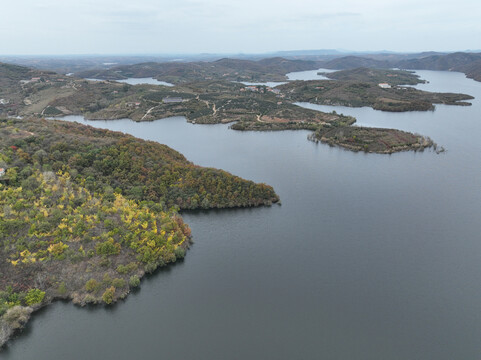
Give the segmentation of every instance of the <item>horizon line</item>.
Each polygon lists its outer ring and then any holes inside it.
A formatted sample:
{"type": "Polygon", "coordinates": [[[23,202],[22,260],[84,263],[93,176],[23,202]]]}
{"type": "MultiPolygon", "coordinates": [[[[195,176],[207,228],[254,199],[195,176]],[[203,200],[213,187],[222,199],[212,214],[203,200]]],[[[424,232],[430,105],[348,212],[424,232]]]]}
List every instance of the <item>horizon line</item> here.
{"type": "Polygon", "coordinates": [[[287,53],[320,52],[324,52],[324,54],[309,54],[313,56],[344,54],[414,54],[434,52],[435,53],[454,53],[459,52],[476,53],[480,53],[481,49],[473,50],[474,49],[454,50],[434,50],[412,51],[378,50],[356,50],[334,49],[299,49],[297,50],[280,50],[265,52],[214,52],[192,53],[178,53],[174,52],[166,53],[80,53],[76,54],[72,53],[57,54],[51,53],[25,54],[0,54],[0,57],[90,57],[113,56],[125,57],[132,56],[139,56],[144,57],[148,56],[165,57],[185,56],[189,57],[198,56],[217,56],[221,55],[236,56],[259,56],[277,54],[287,53]]]}

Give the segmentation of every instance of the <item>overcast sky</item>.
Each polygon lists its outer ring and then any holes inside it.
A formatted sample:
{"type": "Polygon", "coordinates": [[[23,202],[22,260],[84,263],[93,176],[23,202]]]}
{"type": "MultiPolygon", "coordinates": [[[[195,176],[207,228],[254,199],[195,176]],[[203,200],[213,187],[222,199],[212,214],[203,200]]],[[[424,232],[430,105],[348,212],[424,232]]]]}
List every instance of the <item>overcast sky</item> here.
{"type": "Polygon", "coordinates": [[[449,51],[481,48],[481,0],[475,0],[285,0],[62,0],[2,0],[0,8],[0,55],[17,54],[153,54],[192,53],[262,53],[280,50],[325,49],[415,51],[433,50],[449,51]]]}

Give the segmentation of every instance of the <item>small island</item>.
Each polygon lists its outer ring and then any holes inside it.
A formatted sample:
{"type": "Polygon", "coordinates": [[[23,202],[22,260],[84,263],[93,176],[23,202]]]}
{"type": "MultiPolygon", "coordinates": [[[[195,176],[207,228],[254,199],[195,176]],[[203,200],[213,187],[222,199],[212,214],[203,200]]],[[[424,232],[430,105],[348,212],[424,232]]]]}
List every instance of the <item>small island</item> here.
{"type": "Polygon", "coordinates": [[[356,67],[352,69],[342,70],[331,72],[319,72],[318,75],[322,75],[330,79],[342,81],[361,82],[379,84],[385,84],[390,86],[409,85],[415,85],[425,83],[421,78],[412,71],[385,69],[379,69],[363,67],[356,67]]]}
{"type": "Polygon", "coordinates": [[[323,105],[336,105],[352,107],[370,107],[376,110],[392,112],[421,111],[434,110],[434,104],[440,104],[466,106],[472,105],[466,101],[474,98],[468,94],[438,93],[423,91],[404,85],[408,84],[413,85],[421,82],[417,76],[407,71],[383,70],[360,68],[361,69],[344,70],[326,74],[325,75],[335,80],[296,81],[278,86],[288,99],[295,102],[308,102],[323,105]]]}
{"type": "Polygon", "coordinates": [[[434,147],[437,152],[443,152],[444,148],[437,149],[437,146],[430,138],[394,129],[353,127],[355,126],[331,127],[325,126],[317,129],[313,134],[309,135],[309,140],[326,143],[332,146],[336,145],[355,152],[360,151],[369,153],[390,154],[397,152],[410,150],[417,151],[423,151],[424,149],[434,147]]]}

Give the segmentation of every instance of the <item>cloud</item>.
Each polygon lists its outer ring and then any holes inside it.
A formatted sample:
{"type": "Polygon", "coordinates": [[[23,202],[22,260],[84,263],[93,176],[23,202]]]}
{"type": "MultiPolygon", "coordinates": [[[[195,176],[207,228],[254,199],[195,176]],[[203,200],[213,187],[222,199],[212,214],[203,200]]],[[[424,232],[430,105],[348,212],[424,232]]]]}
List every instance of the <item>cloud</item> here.
{"type": "Polygon", "coordinates": [[[481,9],[480,0],[458,0],[454,2],[440,2],[436,0],[363,0],[340,0],[334,1],[316,0],[177,0],[22,0],[18,1],[6,1],[2,6],[2,21],[0,25],[0,40],[3,53],[30,53],[157,52],[199,52],[288,50],[294,48],[346,48],[356,50],[388,49],[397,50],[432,48],[432,44],[441,44],[446,49],[474,48],[472,41],[481,35],[481,22],[477,19],[481,9]]]}
{"type": "Polygon", "coordinates": [[[359,13],[351,12],[336,12],[332,13],[328,13],[308,14],[297,15],[291,19],[287,19],[288,21],[297,22],[319,22],[327,20],[336,20],[342,18],[354,18],[363,16],[359,13]]]}

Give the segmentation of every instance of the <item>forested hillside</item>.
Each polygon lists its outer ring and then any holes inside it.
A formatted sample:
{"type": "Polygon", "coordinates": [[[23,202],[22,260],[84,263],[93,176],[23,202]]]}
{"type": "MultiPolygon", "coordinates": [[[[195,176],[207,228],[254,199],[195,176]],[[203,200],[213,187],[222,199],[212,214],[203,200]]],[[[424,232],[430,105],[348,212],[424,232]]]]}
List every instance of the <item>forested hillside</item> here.
{"type": "Polygon", "coordinates": [[[73,180],[92,191],[99,191],[108,188],[131,199],[155,201],[169,207],[176,205],[181,209],[218,208],[265,205],[279,200],[270,186],[247,181],[221,170],[196,166],[185,159],[183,155],[168,147],[152,141],[146,141],[124,134],[68,122],[36,119],[23,120],[9,119],[0,122],[0,146],[7,158],[11,178],[21,182],[35,168],[56,172],[60,170],[67,171],[71,174],[73,180]]]}
{"type": "Polygon", "coordinates": [[[0,173],[0,295],[0,347],[27,322],[32,311],[56,299],[70,299],[81,305],[100,302],[110,304],[126,296],[132,288],[137,287],[144,274],[183,258],[191,240],[191,232],[178,213],[177,209],[216,208],[263,205],[278,201],[278,197],[270,186],[241,179],[224,171],[199,167],[189,162],[179,153],[163,145],[138,139],[127,135],[73,123],[35,119],[0,119],[0,168],[7,171],[0,173]]]}

